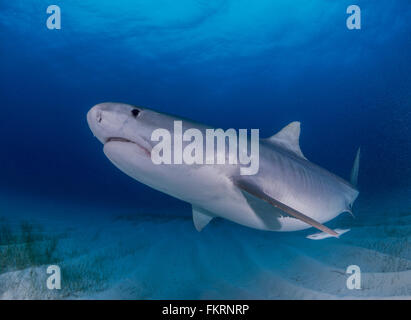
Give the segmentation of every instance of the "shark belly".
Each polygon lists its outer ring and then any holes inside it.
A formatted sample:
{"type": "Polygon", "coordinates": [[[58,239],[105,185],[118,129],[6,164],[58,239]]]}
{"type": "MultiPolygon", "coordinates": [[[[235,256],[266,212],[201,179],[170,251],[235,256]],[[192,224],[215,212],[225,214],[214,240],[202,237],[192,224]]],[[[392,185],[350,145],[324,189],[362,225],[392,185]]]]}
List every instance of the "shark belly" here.
{"type": "MultiPolygon", "coordinates": [[[[309,224],[294,218],[260,199],[241,190],[234,185],[230,177],[236,168],[228,166],[189,166],[175,165],[171,169],[169,165],[159,166],[154,169],[150,158],[142,158],[140,150],[131,144],[119,142],[112,142],[105,147],[105,151],[110,159],[118,168],[131,177],[155,189],[205,210],[215,217],[220,217],[245,226],[261,230],[278,231],[295,231],[310,228],[309,224]],[[190,183],[186,183],[181,176],[190,176],[190,183]]],[[[321,222],[326,222],[346,210],[348,203],[342,187],[330,177],[318,173],[289,159],[277,155],[275,158],[261,159],[260,172],[256,175],[248,178],[254,181],[278,200],[299,211],[321,222]],[[264,165],[265,161],[275,161],[276,167],[264,165]]]]}
{"type": "Polygon", "coordinates": [[[245,226],[262,230],[279,230],[281,226],[276,219],[280,216],[280,212],[276,212],[271,206],[256,198],[251,200],[235,186],[225,173],[236,169],[224,166],[189,166],[175,165],[171,169],[169,165],[157,166],[154,171],[151,159],[142,157],[140,152],[134,145],[120,142],[111,142],[105,146],[105,153],[115,166],[134,179],[155,189],[207,211],[214,217],[220,217],[245,226]],[[190,183],[185,183],[181,176],[190,176],[190,183]]]}

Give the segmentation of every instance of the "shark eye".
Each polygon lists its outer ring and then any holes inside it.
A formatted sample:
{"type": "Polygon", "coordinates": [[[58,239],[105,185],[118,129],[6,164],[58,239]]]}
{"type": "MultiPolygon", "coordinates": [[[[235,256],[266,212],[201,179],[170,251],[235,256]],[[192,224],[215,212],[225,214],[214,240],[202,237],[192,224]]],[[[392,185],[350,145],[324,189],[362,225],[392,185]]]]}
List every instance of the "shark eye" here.
{"type": "Polygon", "coordinates": [[[140,112],[139,110],[135,108],[135,110],[134,108],[131,112],[134,118],[136,118],[140,112]]]}

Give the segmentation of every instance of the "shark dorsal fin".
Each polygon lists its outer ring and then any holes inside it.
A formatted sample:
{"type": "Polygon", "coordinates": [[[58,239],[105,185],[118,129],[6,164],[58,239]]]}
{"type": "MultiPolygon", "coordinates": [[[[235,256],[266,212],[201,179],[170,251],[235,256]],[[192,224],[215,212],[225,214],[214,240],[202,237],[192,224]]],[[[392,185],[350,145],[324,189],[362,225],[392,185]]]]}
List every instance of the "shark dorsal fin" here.
{"type": "Polygon", "coordinates": [[[277,145],[281,146],[281,147],[290,151],[296,155],[305,159],[306,159],[302,152],[300,148],[299,142],[300,130],[300,122],[296,121],[289,124],[280,131],[266,140],[277,145]]]}

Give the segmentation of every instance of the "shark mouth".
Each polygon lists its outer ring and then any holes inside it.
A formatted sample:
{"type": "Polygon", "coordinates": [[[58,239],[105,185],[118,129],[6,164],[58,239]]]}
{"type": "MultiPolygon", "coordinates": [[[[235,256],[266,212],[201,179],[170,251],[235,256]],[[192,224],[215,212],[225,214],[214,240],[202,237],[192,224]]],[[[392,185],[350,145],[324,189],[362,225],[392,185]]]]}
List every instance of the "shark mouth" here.
{"type": "Polygon", "coordinates": [[[151,151],[145,147],[138,143],[134,141],[119,137],[111,137],[113,138],[108,138],[105,143],[106,144],[111,142],[115,142],[130,143],[135,145],[147,155],[147,156],[151,157],[151,151]]]}

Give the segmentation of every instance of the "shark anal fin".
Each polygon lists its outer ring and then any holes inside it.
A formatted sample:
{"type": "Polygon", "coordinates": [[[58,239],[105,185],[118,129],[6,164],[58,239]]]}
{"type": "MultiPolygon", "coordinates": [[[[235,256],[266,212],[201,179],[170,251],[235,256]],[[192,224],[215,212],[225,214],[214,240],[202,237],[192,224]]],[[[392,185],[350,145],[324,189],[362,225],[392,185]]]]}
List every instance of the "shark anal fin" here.
{"type": "Polygon", "coordinates": [[[193,205],[192,208],[193,220],[196,230],[200,232],[213,218],[213,216],[209,215],[207,211],[193,205]]]}
{"type": "Polygon", "coordinates": [[[338,237],[338,233],[329,228],[313,219],[290,207],[281,202],[274,199],[258,188],[258,187],[251,183],[243,181],[237,181],[235,184],[241,189],[260,199],[265,201],[284,212],[291,216],[304,222],[332,236],[338,237]]]}

